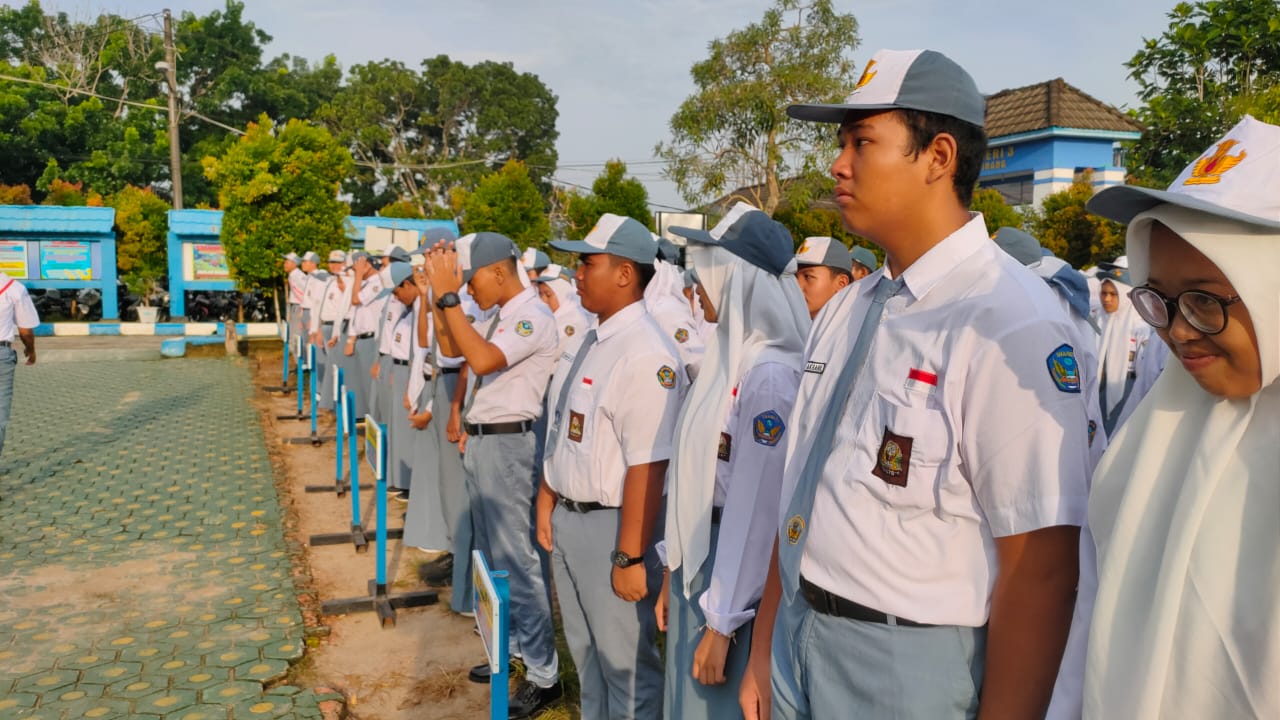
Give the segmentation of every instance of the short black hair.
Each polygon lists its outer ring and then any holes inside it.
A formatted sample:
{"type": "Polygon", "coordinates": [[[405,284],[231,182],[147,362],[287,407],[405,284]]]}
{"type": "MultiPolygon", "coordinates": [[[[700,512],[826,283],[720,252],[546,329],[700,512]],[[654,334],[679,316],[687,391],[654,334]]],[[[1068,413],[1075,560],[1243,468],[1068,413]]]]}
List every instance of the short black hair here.
{"type": "Polygon", "coordinates": [[[828,267],[832,274],[832,279],[834,280],[843,275],[851,285],[854,281],[853,275],[848,271],[838,268],[828,267]]]}
{"type": "Polygon", "coordinates": [[[910,134],[909,154],[920,155],[939,134],[949,134],[955,139],[957,146],[956,169],[953,178],[954,189],[959,200],[967,209],[970,205],[987,148],[987,137],[983,128],[951,116],[941,114],[909,109],[899,109],[898,114],[910,134]]]}
{"type": "Polygon", "coordinates": [[[619,263],[628,263],[634,266],[639,280],[640,289],[642,293],[646,290],[649,284],[656,275],[656,267],[651,263],[642,263],[618,256],[608,255],[611,264],[616,267],[619,263]]]}

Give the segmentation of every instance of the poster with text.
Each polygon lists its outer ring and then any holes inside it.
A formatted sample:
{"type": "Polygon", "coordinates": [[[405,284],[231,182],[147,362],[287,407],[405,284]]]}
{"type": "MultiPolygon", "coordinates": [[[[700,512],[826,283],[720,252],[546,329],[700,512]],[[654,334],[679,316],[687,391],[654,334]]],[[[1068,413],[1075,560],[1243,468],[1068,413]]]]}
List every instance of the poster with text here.
{"type": "Polygon", "coordinates": [[[20,241],[0,240],[0,271],[15,279],[27,279],[28,275],[26,241],[20,241]]]}
{"type": "Polygon", "coordinates": [[[56,279],[88,281],[93,279],[90,243],[81,241],[43,241],[40,246],[41,252],[41,274],[44,279],[56,279]]]}
{"type": "Polygon", "coordinates": [[[197,244],[192,245],[194,280],[222,280],[229,279],[230,275],[224,250],[221,245],[216,243],[208,244],[197,244]]]}

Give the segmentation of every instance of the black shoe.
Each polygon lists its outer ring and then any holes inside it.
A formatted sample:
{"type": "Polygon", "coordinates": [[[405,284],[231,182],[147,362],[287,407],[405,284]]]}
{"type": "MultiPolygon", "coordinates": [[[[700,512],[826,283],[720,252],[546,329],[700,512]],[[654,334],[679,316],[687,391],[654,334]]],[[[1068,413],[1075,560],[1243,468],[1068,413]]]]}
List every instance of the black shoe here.
{"type": "Polygon", "coordinates": [[[439,587],[447,587],[451,585],[453,568],[453,554],[446,554],[430,561],[425,562],[418,566],[418,575],[421,581],[428,585],[439,587]]]}
{"type": "Polygon", "coordinates": [[[468,678],[471,682],[481,684],[489,684],[491,677],[491,671],[489,663],[484,663],[471,668],[468,674],[468,678]]]}
{"type": "Polygon", "coordinates": [[[527,680],[523,680],[509,699],[509,720],[519,720],[532,717],[548,706],[562,697],[563,691],[559,682],[547,688],[541,688],[527,680]]]}

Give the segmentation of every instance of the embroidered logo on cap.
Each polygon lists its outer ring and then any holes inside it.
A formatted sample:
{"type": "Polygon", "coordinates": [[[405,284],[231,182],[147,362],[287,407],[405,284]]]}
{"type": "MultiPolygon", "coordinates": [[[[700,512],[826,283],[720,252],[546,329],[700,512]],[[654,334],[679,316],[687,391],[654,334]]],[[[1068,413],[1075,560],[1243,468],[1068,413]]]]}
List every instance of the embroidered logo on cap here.
{"type": "Polygon", "coordinates": [[[574,326],[566,326],[564,330],[565,334],[570,337],[574,335],[576,331],[574,326]]]}
{"type": "Polygon", "coordinates": [[[806,254],[809,250],[809,244],[807,240],[802,243],[797,251],[796,255],[802,255],[806,254]]]}
{"type": "Polygon", "coordinates": [[[910,459],[914,438],[895,434],[885,427],[880,447],[877,456],[876,465],[871,473],[888,484],[903,487],[907,487],[910,467],[910,459]]]}
{"type": "Polygon", "coordinates": [[[803,519],[800,515],[794,515],[788,522],[786,530],[788,542],[793,545],[797,545],[805,529],[805,523],[803,519]]]}
{"type": "Polygon", "coordinates": [[[689,335],[688,330],[684,328],[679,328],[675,331],[674,336],[675,340],[679,343],[684,343],[688,341],[689,335]]]}
{"type": "Polygon", "coordinates": [[[676,375],[674,370],[670,367],[664,365],[658,370],[657,375],[658,380],[662,387],[669,389],[673,389],[676,384],[676,375]]]}
{"type": "Polygon", "coordinates": [[[869,61],[855,87],[854,91],[855,93],[866,85],[876,76],[877,72],[873,69],[876,65],[877,61],[873,59],[869,61]]]}
{"type": "Polygon", "coordinates": [[[1185,186],[1196,185],[1215,184],[1220,181],[1221,175],[1235,167],[1247,157],[1247,152],[1243,149],[1235,156],[1228,155],[1229,151],[1240,143],[1236,140],[1228,139],[1218,144],[1216,150],[1210,155],[1203,157],[1194,164],[1191,174],[1184,182],[1185,186]]]}
{"type": "Polygon", "coordinates": [[[753,428],[754,438],[757,443],[768,446],[776,446],[785,431],[785,425],[781,417],[772,409],[756,416],[753,421],[753,428]]]}
{"type": "Polygon", "coordinates": [[[732,438],[729,433],[721,432],[720,437],[717,455],[718,460],[726,462],[730,460],[732,447],[732,438]]]}
{"type": "Polygon", "coordinates": [[[1048,357],[1046,361],[1051,379],[1060,391],[1070,393],[1080,393],[1080,382],[1078,364],[1075,358],[1072,346],[1064,343],[1054,350],[1048,357]]]}
{"type": "Polygon", "coordinates": [[[516,324],[516,331],[519,336],[524,337],[530,336],[533,331],[533,326],[531,322],[527,320],[523,320],[516,324]]]}

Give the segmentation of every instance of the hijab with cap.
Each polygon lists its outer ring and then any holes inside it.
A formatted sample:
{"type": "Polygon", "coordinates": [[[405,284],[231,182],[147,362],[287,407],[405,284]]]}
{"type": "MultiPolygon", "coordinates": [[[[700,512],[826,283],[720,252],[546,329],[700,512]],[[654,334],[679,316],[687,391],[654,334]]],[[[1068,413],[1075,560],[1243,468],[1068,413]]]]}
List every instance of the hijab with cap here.
{"type": "Polygon", "coordinates": [[[1280,230],[1228,220],[1166,203],[1136,216],[1129,225],[1127,241],[1132,277],[1140,285],[1148,279],[1150,231],[1155,220],[1167,226],[1211,260],[1225,274],[1249,311],[1259,343],[1262,389],[1245,399],[1223,399],[1204,391],[1179,363],[1170,363],[1143,404],[1117,434],[1097,470],[1090,499],[1089,521],[1097,549],[1098,581],[1085,669],[1084,717],[1091,718],[1186,718],[1280,717],[1280,485],[1280,382],[1280,230]]]}
{"type": "Polygon", "coordinates": [[[678,420],[677,448],[669,473],[666,546],[668,566],[673,570],[685,565],[683,594],[688,598],[699,570],[709,554],[712,510],[719,438],[729,411],[734,388],[754,366],[772,361],[800,370],[803,364],[803,351],[810,324],[807,307],[795,278],[796,266],[794,258],[779,277],[715,245],[690,243],[687,250],[708,298],[714,298],[719,317],[713,333],[709,335],[702,367],[690,390],[678,420]]]}
{"type": "Polygon", "coordinates": [[[1124,392],[1130,369],[1134,364],[1134,357],[1140,345],[1151,337],[1151,328],[1141,318],[1133,307],[1128,295],[1132,287],[1113,276],[1099,276],[1099,295],[1109,282],[1113,284],[1117,292],[1118,306],[1114,314],[1102,310],[1099,317],[1101,336],[1098,343],[1098,355],[1101,371],[1100,384],[1106,398],[1101,409],[1104,418],[1114,418],[1113,427],[1118,428],[1126,418],[1124,404],[1131,410],[1137,403],[1129,403],[1124,392]]]}

